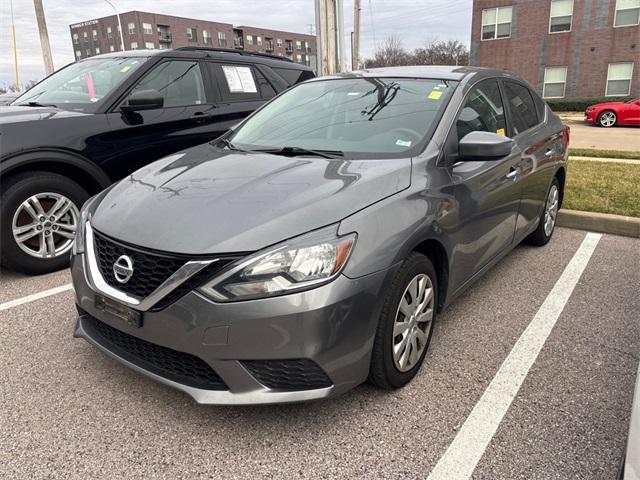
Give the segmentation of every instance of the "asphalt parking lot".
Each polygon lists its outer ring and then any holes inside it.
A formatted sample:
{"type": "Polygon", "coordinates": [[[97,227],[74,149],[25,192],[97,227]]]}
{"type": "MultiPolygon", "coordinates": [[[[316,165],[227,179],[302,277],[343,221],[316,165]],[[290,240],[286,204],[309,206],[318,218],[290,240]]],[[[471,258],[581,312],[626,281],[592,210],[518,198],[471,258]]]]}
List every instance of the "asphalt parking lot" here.
{"type": "Polygon", "coordinates": [[[439,317],[430,351],[420,374],[405,390],[385,393],[364,385],[340,397],[308,404],[250,407],[197,406],[188,396],[156,383],[114,362],[85,342],[72,337],[75,314],[72,291],[66,290],[38,299],[38,293],[69,284],[68,271],[32,279],[4,271],[0,280],[0,402],[0,478],[428,478],[443,478],[445,458],[456,461],[456,442],[470,432],[487,434],[485,418],[472,422],[481,403],[489,400],[502,370],[513,358],[517,363],[519,339],[536,330],[526,327],[551,319],[548,336],[536,334],[542,348],[522,376],[522,384],[511,403],[489,409],[489,418],[504,408],[494,431],[488,433],[486,446],[470,437],[479,460],[471,468],[473,479],[609,479],[615,476],[625,440],[640,351],[640,240],[607,235],[588,237],[586,232],[559,228],[550,244],[542,249],[520,245],[439,317]],[[567,274],[577,281],[573,290],[563,288],[567,274]],[[580,254],[588,240],[595,247],[589,257],[580,254]],[[585,263],[584,271],[573,268],[576,256],[585,263]],[[557,304],[564,291],[566,303],[557,304]],[[549,312],[556,307],[557,321],[549,312]]]}

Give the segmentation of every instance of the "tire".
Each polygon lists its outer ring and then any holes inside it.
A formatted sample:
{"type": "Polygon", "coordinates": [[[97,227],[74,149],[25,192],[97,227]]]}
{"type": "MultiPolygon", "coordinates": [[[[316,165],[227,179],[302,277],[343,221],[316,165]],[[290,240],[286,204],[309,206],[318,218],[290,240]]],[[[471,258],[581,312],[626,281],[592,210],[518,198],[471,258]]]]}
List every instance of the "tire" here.
{"type": "MultiPolygon", "coordinates": [[[[438,302],[437,292],[438,288],[436,272],[432,263],[426,256],[418,253],[413,253],[407,257],[394,277],[387,293],[381,313],[375,337],[368,381],[372,384],[383,389],[394,389],[401,388],[412,380],[419,370],[424,360],[432,336],[438,302]],[[428,308],[420,310],[428,314],[431,309],[431,317],[427,327],[426,323],[412,323],[401,311],[401,302],[409,286],[417,278],[428,279],[431,287],[431,300],[426,303],[428,308]],[[394,348],[401,345],[405,338],[402,333],[394,336],[394,330],[397,318],[420,329],[424,335],[423,342],[417,341],[416,346],[424,346],[414,351],[420,352],[413,364],[406,364],[404,369],[400,368],[394,356],[394,348]]],[[[411,326],[403,332],[407,335],[412,331],[411,326]]],[[[409,339],[406,348],[414,348],[409,339]]],[[[407,351],[407,359],[412,357],[407,351]]]]}
{"type": "Polygon", "coordinates": [[[617,117],[616,113],[610,110],[605,110],[598,115],[597,123],[601,126],[607,128],[614,127],[617,123],[617,117]]]}
{"type": "Polygon", "coordinates": [[[79,218],[79,210],[89,195],[80,185],[66,177],[55,173],[37,171],[21,173],[8,178],[3,184],[3,190],[0,199],[0,262],[4,268],[28,274],[42,274],[68,267],[73,234],[79,218]],[[19,228],[27,229],[24,233],[25,240],[18,242],[14,233],[14,227],[19,228]],[[35,197],[38,201],[29,203],[29,209],[23,206],[24,202],[35,197]],[[38,249],[46,246],[46,253],[39,254],[38,249]],[[45,217],[40,214],[45,213],[50,216],[45,217]],[[54,204],[58,206],[53,213],[54,204]]]}
{"type": "Polygon", "coordinates": [[[550,240],[554,232],[558,212],[560,205],[561,192],[557,177],[554,177],[552,182],[545,197],[545,202],[536,230],[525,239],[526,243],[536,246],[545,246],[550,240]],[[552,225],[550,230],[545,226],[547,221],[547,214],[549,213],[550,203],[550,198],[555,188],[555,200],[556,204],[553,213],[552,225]]]}

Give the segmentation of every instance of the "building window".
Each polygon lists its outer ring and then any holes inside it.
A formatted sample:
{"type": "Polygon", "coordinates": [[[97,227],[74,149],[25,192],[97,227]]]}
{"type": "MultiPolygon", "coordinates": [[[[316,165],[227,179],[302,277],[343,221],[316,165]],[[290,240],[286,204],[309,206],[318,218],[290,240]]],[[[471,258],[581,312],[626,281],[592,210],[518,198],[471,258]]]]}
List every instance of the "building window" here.
{"type": "Polygon", "coordinates": [[[203,30],[202,33],[203,43],[206,44],[210,44],[211,42],[211,38],[207,30],[203,30]]]}
{"type": "Polygon", "coordinates": [[[253,36],[251,35],[246,35],[246,40],[248,45],[253,45],[253,36]]]}
{"type": "Polygon", "coordinates": [[[614,27],[634,26],[640,24],[640,0],[617,0],[616,2],[614,22],[614,27]]]}
{"type": "Polygon", "coordinates": [[[261,36],[257,36],[257,45],[262,45],[262,38],[261,36]]]}
{"type": "Polygon", "coordinates": [[[97,41],[98,39],[97,30],[93,29],[95,30],[92,30],[92,35],[93,41],[97,41]]]}
{"type": "Polygon", "coordinates": [[[113,37],[112,29],[109,25],[109,27],[107,27],[107,37],[108,39],[112,39],[113,37]]]}
{"type": "Polygon", "coordinates": [[[634,64],[630,62],[628,63],[609,63],[606,90],[606,96],[628,96],[630,93],[631,82],[634,64]]]}
{"type": "Polygon", "coordinates": [[[571,32],[573,8],[573,0],[551,0],[550,17],[549,33],[571,32]]]}
{"type": "Polygon", "coordinates": [[[86,49],[86,55],[87,57],[91,56],[91,51],[90,49],[86,49]]]}
{"type": "Polygon", "coordinates": [[[78,34],[76,33],[74,33],[73,36],[73,42],[74,44],[78,44],[79,42],[78,38],[78,34]]]}
{"type": "Polygon", "coordinates": [[[152,35],[153,33],[152,25],[149,23],[142,23],[143,31],[144,34],[147,35],[152,35]]]}
{"type": "Polygon", "coordinates": [[[109,51],[112,52],[116,51],[115,50],[115,49],[114,45],[110,45],[109,47],[109,51]]]}
{"type": "Polygon", "coordinates": [[[567,67],[547,67],[545,69],[543,91],[543,98],[562,98],[565,94],[567,67]]]}
{"type": "Polygon", "coordinates": [[[226,47],[227,43],[226,42],[226,32],[218,32],[218,42],[220,47],[226,47]]]}
{"type": "Polygon", "coordinates": [[[302,42],[300,41],[296,41],[296,48],[298,51],[302,50],[302,42]]]}
{"type": "Polygon", "coordinates": [[[277,45],[278,47],[282,47],[283,45],[283,40],[281,38],[277,38],[277,45]]]}
{"type": "Polygon", "coordinates": [[[155,49],[155,45],[154,42],[145,42],[145,49],[155,49]]]}
{"type": "Polygon", "coordinates": [[[79,50],[77,50],[75,51],[76,59],[80,59],[82,55],[82,52],[79,50]]]}
{"type": "Polygon", "coordinates": [[[83,38],[86,39],[88,38],[88,32],[84,31],[86,32],[83,32],[83,38]]]}
{"type": "Polygon", "coordinates": [[[302,55],[297,53],[296,58],[297,63],[301,63],[302,61],[302,55]]]}
{"type": "Polygon", "coordinates": [[[95,54],[98,55],[101,53],[100,49],[99,47],[95,47],[95,54]]]}
{"type": "Polygon", "coordinates": [[[197,29],[195,28],[187,28],[187,37],[188,41],[195,42],[197,42],[197,29]]]}
{"type": "Polygon", "coordinates": [[[512,7],[501,7],[495,8],[484,9],[482,12],[482,40],[487,40],[505,38],[509,38],[511,34],[512,7]]]}
{"type": "Polygon", "coordinates": [[[305,63],[308,67],[310,64],[310,59],[309,55],[305,55],[305,63]]]}
{"type": "Polygon", "coordinates": [[[129,34],[135,34],[135,23],[131,22],[129,23],[128,24],[128,30],[129,34]]]}
{"type": "Polygon", "coordinates": [[[138,45],[137,42],[131,42],[130,48],[131,50],[135,50],[138,49],[138,45]]]}

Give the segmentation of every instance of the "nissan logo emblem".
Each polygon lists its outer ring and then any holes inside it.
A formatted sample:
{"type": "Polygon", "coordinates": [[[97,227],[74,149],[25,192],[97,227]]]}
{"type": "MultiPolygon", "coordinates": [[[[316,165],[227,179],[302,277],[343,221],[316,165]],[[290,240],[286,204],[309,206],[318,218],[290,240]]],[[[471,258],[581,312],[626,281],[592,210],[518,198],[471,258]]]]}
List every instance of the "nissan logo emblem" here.
{"type": "Polygon", "coordinates": [[[124,284],[128,282],[131,278],[133,274],[133,262],[131,258],[126,255],[122,255],[117,259],[113,265],[113,270],[115,278],[119,283],[124,284]]]}

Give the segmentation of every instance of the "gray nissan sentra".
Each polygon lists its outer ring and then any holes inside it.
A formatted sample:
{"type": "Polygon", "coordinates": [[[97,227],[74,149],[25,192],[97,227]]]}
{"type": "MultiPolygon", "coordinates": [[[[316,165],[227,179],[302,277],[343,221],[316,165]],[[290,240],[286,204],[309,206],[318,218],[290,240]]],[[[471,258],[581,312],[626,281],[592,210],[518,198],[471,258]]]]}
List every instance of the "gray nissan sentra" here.
{"type": "Polygon", "coordinates": [[[191,395],[198,403],[247,404],[305,401],[342,393],[367,380],[384,389],[401,388],[415,376],[423,363],[438,313],[521,241],[543,246],[550,240],[564,192],[569,131],[526,82],[504,71],[453,67],[403,67],[362,71],[308,81],[281,94],[216,141],[174,154],[145,167],[85,203],[72,255],[72,271],[79,317],[74,333],[125,365],[191,395]]]}

